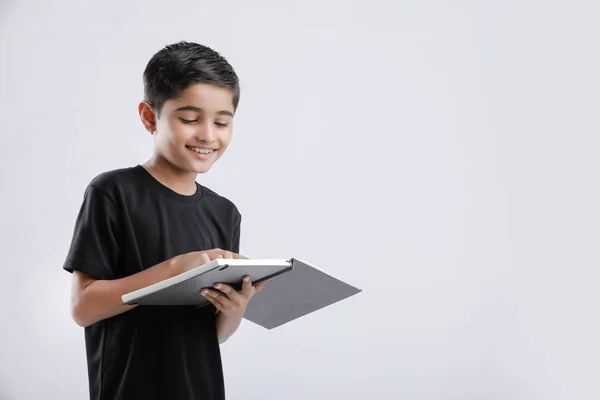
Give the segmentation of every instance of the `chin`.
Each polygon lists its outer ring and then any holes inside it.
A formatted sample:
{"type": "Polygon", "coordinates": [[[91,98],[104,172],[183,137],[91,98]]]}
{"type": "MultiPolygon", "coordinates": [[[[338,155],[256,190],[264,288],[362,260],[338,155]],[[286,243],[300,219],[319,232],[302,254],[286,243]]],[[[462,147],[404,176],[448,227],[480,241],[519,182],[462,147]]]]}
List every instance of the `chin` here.
{"type": "Polygon", "coordinates": [[[196,173],[198,174],[202,174],[208,172],[212,168],[212,164],[208,165],[196,165],[192,166],[191,170],[196,173]]]}
{"type": "Polygon", "coordinates": [[[194,171],[194,172],[198,174],[202,174],[206,173],[210,171],[210,168],[205,168],[203,169],[198,169],[194,171]]]}

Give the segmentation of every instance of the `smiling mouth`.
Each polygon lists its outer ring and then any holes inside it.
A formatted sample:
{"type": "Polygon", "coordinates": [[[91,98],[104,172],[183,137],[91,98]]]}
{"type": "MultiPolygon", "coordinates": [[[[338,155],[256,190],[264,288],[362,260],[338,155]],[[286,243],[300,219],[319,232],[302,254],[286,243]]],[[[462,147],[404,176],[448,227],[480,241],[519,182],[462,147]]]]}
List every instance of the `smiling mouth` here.
{"type": "Polygon", "coordinates": [[[210,154],[216,151],[216,149],[212,149],[202,148],[190,146],[187,146],[185,147],[197,153],[202,154],[210,154]]]}

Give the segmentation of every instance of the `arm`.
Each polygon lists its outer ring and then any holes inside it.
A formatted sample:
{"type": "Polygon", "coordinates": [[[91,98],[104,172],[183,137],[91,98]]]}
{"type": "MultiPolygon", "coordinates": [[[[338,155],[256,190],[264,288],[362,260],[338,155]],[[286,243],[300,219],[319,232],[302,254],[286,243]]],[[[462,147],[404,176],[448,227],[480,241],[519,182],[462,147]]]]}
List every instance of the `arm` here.
{"type": "Polygon", "coordinates": [[[265,281],[253,286],[248,276],[243,279],[242,290],[238,292],[230,286],[225,284],[215,284],[214,289],[206,289],[201,292],[210,302],[214,304],[218,311],[216,323],[219,342],[221,344],[227,341],[237,330],[245,313],[248,303],[253,296],[262,290],[267,281],[265,281]]]}
{"type": "Polygon", "coordinates": [[[208,251],[188,253],[170,259],[138,273],[124,278],[111,280],[96,280],[78,271],[73,271],[71,298],[71,314],[75,322],[82,327],[88,326],[100,321],[120,314],[135,308],[135,305],[122,305],[121,296],[127,293],[159,282],[215,259],[223,257],[224,252],[218,249],[208,251]]]}
{"type": "Polygon", "coordinates": [[[75,322],[80,326],[85,327],[104,319],[112,317],[130,310],[136,307],[135,305],[122,305],[121,296],[132,291],[145,287],[173,276],[175,260],[171,259],[141,272],[124,278],[112,280],[96,280],[78,271],[73,271],[71,294],[71,314],[75,322]]]}
{"type": "Polygon", "coordinates": [[[220,312],[217,315],[217,322],[216,320],[217,328],[217,332],[219,344],[223,344],[236,332],[240,325],[243,317],[243,314],[235,316],[228,316],[220,312]]]}

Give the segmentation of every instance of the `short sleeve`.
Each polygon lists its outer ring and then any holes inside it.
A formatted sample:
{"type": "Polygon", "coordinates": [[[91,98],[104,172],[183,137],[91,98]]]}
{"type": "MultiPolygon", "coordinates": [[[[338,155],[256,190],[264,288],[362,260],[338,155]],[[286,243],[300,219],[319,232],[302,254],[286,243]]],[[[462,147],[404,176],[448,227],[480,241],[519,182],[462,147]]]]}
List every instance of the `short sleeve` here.
{"type": "Polygon", "coordinates": [[[114,279],[119,256],[118,236],[119,232],[118,213],[114,203],[105,192],[91,184],[86,190],[82,204],[76,220],[72,241],[63,267],[67,272],[79,271],[95,279],[114,279]]]}
{"type": "Polygon", "coordinates": [[[235,211],[233,221],[234,221],[233,226],[231,245],[231,252],[239,254],[240,250],[241,223],[241,215],[237,209],[235,211]]]}

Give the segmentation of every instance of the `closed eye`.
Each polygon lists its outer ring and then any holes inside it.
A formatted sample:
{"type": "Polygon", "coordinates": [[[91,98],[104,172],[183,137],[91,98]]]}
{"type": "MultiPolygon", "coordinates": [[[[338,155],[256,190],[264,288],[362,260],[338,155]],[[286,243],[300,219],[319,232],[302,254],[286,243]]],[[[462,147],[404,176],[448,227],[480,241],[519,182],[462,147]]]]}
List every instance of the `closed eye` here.
{"type": "MultiPolygon", "coordinates": [[[[186,124],[190,124],[197,123],[198,121],[198,119],[191,120],[183,119],[185,118],[180,118],[181,121],[186,124]]],[[[229,124],[227,123],[215,122],[215,126],[216,125],[219,127],[224,127],[222,128],[228,127],[229,124]]]]}

